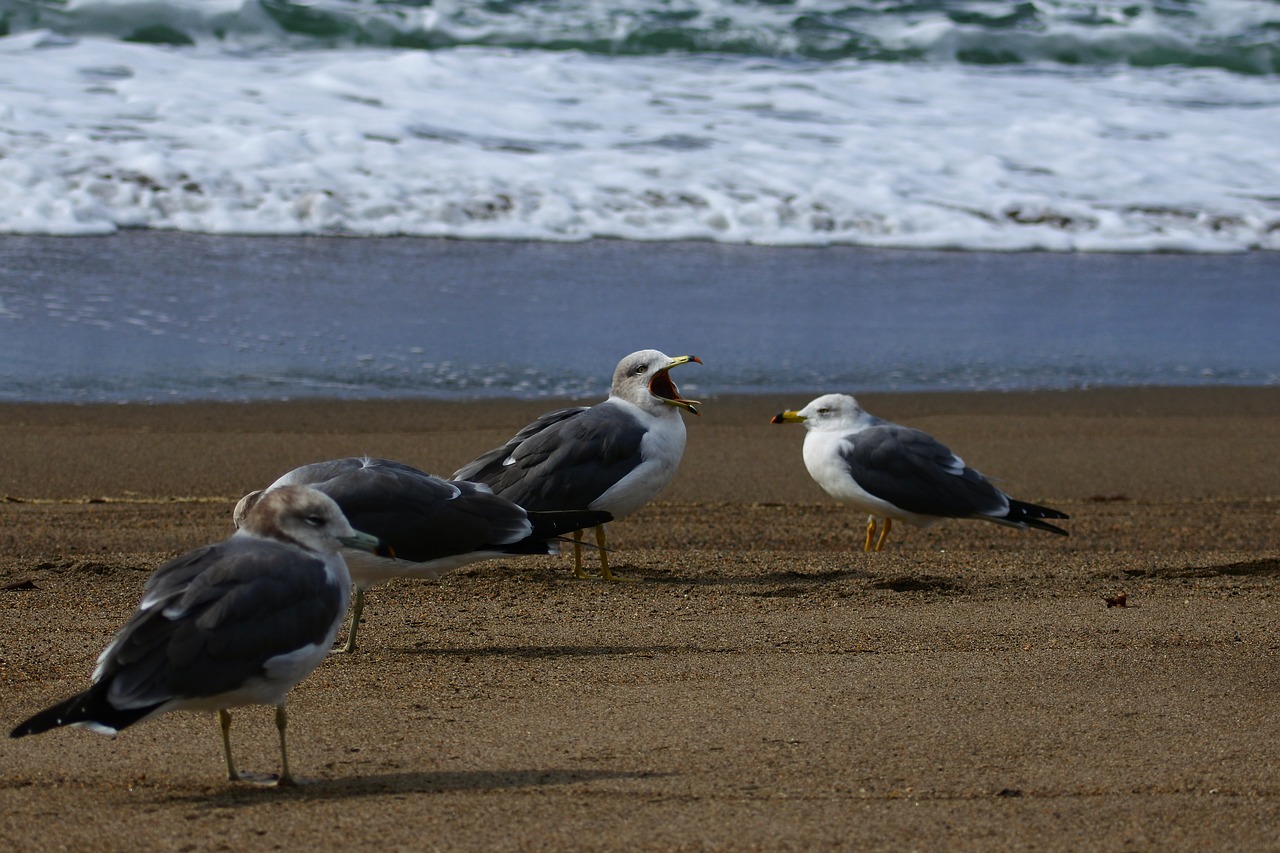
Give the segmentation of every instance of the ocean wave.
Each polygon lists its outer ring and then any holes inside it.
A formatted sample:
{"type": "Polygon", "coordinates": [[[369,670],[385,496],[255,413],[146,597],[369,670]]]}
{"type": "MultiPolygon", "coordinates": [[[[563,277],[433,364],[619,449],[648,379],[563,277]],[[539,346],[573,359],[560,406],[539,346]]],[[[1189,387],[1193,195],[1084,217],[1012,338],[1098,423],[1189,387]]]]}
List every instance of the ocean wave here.
{"type": "Polygon", "coordinates": [[[1085,71],[1044,67],[892,66],[851,61],[814,66],[776,61],[697,57],[597,57],[573,52],[537,54],[482,48],[430,52],[381,50],[311,51],[247,56],[32,33],[0,38],[0,233],[97,234],[132,228],[251,234],[395,235],[569,241],[606,237],[634,240],[706,240],[731,243],[1021,250],[1222,252],[1280,248],[1280,100],[1269,80],[1208,69],[1085,71]]]}
{"type": "Polygon", "coordinates": [[[241,49],[314,49],[362,47],[433,50],[464,46],[630,56],[706,54],[816,61],[939,62],[985,65],[1052,63],[1072,66],[1211,67],[1243,74],[1280,74],[1280,6],[1266,0],[1134,0],[1124,3],[1029,0],[1017,3],[968,0],[781,2],[777,0],[639,0],[474,3],[457,0],[45,0],[0,0],[0,33],[14,34],[41,28],[67,36],[91,36],[176,46],[214,43],[241,49]]]}
{"type": "Polygon", "coordinates": [[[872,3],[649,0],[460,3],[251,0],[0,2],[0,219],[0,232],[71,235],[150,229],[249,234],[391,235],[556,241],[602,238],[989,250],[1237,252],[1280,249],[1280,98],[1271,75],[1236,73],[1204,52],[1208,43],[1263,43],[1255,72],[1269,62],[1264,35],[1280,33],[1280,4],[1242,1],[1107,4],[956,2],[872,3]],[[835,22],[869,36],[853,39],[896,61],[874,61],[823,48],[835,22]],[[1199,46],[1170,66],[1140,69],[1138,43],[1199,46]]]}

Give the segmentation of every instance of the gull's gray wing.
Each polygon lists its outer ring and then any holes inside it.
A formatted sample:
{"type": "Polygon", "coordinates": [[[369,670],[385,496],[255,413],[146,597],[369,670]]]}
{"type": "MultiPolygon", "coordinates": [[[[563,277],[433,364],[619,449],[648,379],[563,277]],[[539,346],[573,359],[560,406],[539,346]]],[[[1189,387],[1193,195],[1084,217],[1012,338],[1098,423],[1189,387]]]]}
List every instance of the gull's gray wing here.
{"type": "Polygon", "coordinates": [[[881,424],[850,434],[841,445],[841,457],[854,480],[868,493],[908,512],[927,516],[960,518],[975,515],[1001,515],[1007,511],[1007,498],[980,473],[968,467],[943,444],[924,432],[893,424],[881,424]]]}
{"type": "Polygon", "coordinates": [[[545,413],[520,430],[504,444],[482,454],[452,474],[452,480],[458,480],[489,484],[504,472],[504,460],[508,459],[520,445],[548,429],[554,428],[565,420],[573,418],[588,410],[588,407],[570,407],[545,413]]]}
{"type": "Polygon", "coordinates": [[[485,454],[455,474],[458,479],[469,479],[487,484],[497,494],[531,510],[541,511],[583,509],[642,463],[641,444],[647,430],[633,412],[607,401],[593,407],[559,410],[543,416],[523,430],[504,446],[485,454]]]}
{"type": "Polygon", "coordinates": [[[378,537],[390,545],[399,559],[417,563],[481,551],[500,551],[531,536],[534,530],[524,509],[472,483],[447,481],[405,464],[381,459],[350,459],[304,467],[332,475],[309,483],[334,499],[355,529],[378,537]]]}
{"type": "Polygon", "coordinates": [[[100,657],[94,680],[106,690],[109,703],[119,709],[153,707],[175,698],[212,697],[226,692],[264,675],[266,661],[311,645],[325,643],[344,603],[344,592],[330,578],[321,559],[282,544],[244,537],[237,537],[185,554],[160,567],[148,581],[142,604],[100,657]]]}

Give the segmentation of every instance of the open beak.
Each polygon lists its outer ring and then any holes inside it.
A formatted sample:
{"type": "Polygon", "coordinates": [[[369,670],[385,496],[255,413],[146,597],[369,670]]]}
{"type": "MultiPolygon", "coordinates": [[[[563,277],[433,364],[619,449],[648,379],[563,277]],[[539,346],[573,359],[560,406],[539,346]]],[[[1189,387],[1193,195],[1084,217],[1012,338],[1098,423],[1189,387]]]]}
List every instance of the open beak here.
{"type": "Polygon", "coordinates": [[[339,542],[345,547],[372,553],[376,556],[395,559],[396,554],[388,543],[375,536],[357,531],[351,536],[338,537],[339,542]]]}
{"type": "Polygon", "coordinates": [[[690,362],[702,364],[701,360],[695,356],[686,356],[673,357],[669,364],[655,373],[649,384],[649,390],[652,395],[670,404],[687,409],[694,415],[700,414],[697,407],[701,405],[700,401],[688,400],[681,397],[677,387],[669,376],[669,369],[690,362]]]}
{"type": "Polygon", "coordinates": [[[798,423],[802,423],[807,419],[797,411],[791,410],[786,410],[774,416],[771,420],[772,424],[798,423]]]}

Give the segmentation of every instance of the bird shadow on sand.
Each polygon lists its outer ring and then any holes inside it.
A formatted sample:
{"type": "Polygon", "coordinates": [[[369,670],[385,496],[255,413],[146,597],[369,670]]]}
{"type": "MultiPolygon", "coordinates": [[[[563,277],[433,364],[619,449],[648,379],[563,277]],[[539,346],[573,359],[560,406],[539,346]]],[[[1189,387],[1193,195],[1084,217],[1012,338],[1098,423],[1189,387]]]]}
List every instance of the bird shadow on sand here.
{"type": "Polygon", "coordinates": [[[1280,558],[1264,558],[1258,560],[1242,561],[1219,565],[1193,565],[1177,568],[1127,569],[1122,571],[1127,577],[1144,578],[1210,578],[1223,576],[1230,577],[1274,577],[1280,575],[1280,558]]]}
{"type": "Polygon", "coordinates": [[[676,576],[652,576],[644,578],[645,582],[673,586],[700,587],[739,586],[741,595],[759,598],[790,598],[824,594],[843,596],[866,590],[885,590],[890,592],[953,595],[966,593],[970,587],[959,579],[936,575],[874,572],[863,569],[832,569],[810,572],[787,570],[746,576],[728,575],[694,577],[676,576]]]}
{"type": "MultiPolygon", "coordinates": [[[[867,580],[877,577],[877,573],[863,569],[836,569],[813,571],[786,570],[747,574],[706,573],[693,575],[679,574],[661,569],[623,564],[612,568],[614,572],[627,583],[617,586],[624,590],[633,583],[640,585],[653,584],[699,586],[758,585],[805,583],[817,585],[849,580],[867,580]]],[[[551,584],[562,586],[609,583],[597,575],[581,579],[554,573],[531,572],[523,574],[510,574],[503,579],[503,583],[523,583],[541,586],[551,584]]],[[[479,572],[469,574],[459,573],[457,577],[480,577],[479,572]]]]}
{"type": "Polygon", "coordinates": [[[552,659],[577,657],[624,656],[651,657],[664,654],[690,651],[689,647],[664,645],[632,646],[606,645],[598,646],[579,645],[551,646],[509,645],[466,648],[448,647],[404,647],[397,650],[402,653],[437,656],[474,657],[515,657],[533,659],[552,659]]]}
{"type": "Polygon", "coordinates": [[[225,788],[212,791],[189,792],[162,797],[160,801],[168,803],[189,803],[206,808],[234,808],[258,805],[266,801],[325,801],[377,796],[402,796],[408,794],[435,794],[540,788],[571,785],[611,780],[661,778],[674,774],[649,771],[619,771],[551,768],[535,769],[408,772],[356,775],[330,779],[301,780],[297,785],[284,787],[252,784],[248,785],[228,783],[225,788]]]}
{"type": "Polygon", "coordinates": [[[834,569],[810,572],[790,570],[738,575],[714,574],[689,576],[671,574],[639,576],[639,582],[672,585],[707,586],[747,585],[756,586],[785,585],[789,586],[804,585],[820,586],[850,580],[864,581],[878,577],[873,573],[864,569],[834,569]]]}
{"type": "MultiPolygon", "coordinates": [[[[902,566],[878,567],[874,570],[862,568],[842,568],[805,571],[791,569],[770,571],[754,574],[700,574],[692,575],[624,565],[616,568],[619,575],[635,583],[609,585],[625,591],[629,587],[683,587],[688,589],[737,588],[739,594],[750,597],[769,598],[801,597],[813,594],[847,595],[867,589],[919,593],[953,595],[969,592],[970,584],[958,578],[904,571],[902,566]]],[[[604,583],[602,579],[593,577],[585,580],[553,579],[567,584],[604,583]]],[[[516,579],[545,584],[550,579],[527,577],[516,579]]],[[[616,654],[617,652],[584,652],[616,654]]]]}

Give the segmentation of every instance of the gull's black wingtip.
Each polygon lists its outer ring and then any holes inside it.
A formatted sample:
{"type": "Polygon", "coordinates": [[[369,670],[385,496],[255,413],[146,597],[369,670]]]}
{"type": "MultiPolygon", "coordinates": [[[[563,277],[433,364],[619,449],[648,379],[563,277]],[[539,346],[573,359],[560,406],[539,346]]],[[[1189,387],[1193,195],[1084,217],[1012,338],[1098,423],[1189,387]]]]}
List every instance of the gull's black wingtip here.
{"type": "Polygon", "coordinates": [[[1068,520],[1070,516],[1058,510],[1021,501],[1009,499],[1009,509],[1006,519],[1010,522],[1057,535],[1070,536],[1069,531],[1045,521],[1043,519],[1068,520]]]}
{"type": "Polygon", "coordinates": [[[10,733],[10,738],[19,738],[43,733],[52,729],[70,725],[82,724],[104,734],[114,734],[148,716],[162,703],[138,708],[117,709],[106,700],[103,682],[99,682],[86,690],[39,712],[18,725],[10,733]]]}
{"type": "MultiPolygon", "coordinates": [[[[1061,536],[1069,536],[1070,532],[1062,528],[1043,521],[1032,519],[1024,519],[1023,523],[1028,527],[1061,536]]],[[[1056,518],[1060,517],[1065,518],[1068,516],[1052,516],[1056,518]]]]}
{"type": "Polygon", "coordinates": [[[67,717],[75,702],[82,697],[78,695],[39,712],[16,726],[10,733],[11,738],[18,738],[42,733],[51,729],[66,725],[70,722],[67,717]]]}

